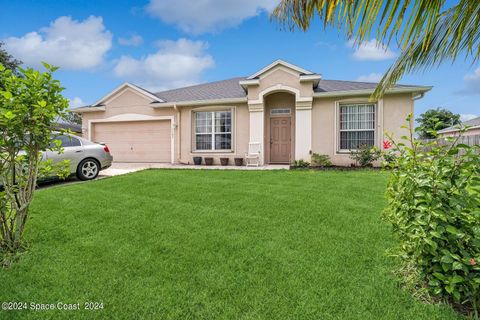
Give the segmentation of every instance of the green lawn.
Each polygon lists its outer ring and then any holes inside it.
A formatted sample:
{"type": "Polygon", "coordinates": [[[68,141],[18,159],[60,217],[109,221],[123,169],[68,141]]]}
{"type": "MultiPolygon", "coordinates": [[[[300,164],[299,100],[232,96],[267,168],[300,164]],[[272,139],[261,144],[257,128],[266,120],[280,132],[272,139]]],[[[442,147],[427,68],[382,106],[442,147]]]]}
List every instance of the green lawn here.
{"type": "Polygon", "coordinates": [[[380,218],[387,174],[379,171],[256,171],[149,170],[138,173],[74,185],[63,185],[41,190],[36,195],[26,236],[30,244],[29,252],[10,270],[0,270],[0,301],[20,301],[40,303],[83,303],[87,301],[104,302],[104,311],[0,311],[0,318],[139,319],[410,319],[457,319],[455,313],[446,305],[426,305],[414,299],[399,286],[391,272],[394,263],[384,252],[392,243],[388,227],[380,218]]]}

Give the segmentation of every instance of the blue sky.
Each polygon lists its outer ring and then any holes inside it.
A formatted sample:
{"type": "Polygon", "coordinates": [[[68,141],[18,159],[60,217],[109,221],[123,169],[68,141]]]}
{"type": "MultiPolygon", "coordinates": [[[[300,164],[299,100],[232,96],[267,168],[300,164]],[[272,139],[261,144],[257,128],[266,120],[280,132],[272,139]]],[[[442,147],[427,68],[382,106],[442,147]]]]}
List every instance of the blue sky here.
{"type": "MultiPolygon", "coordinates": [[[[359,49],[352,48],[342,34],[333,29],[324,29],[316,23],[307,33],[282,31],[269,19],[268,14],[278,0],[216,0],[194,1],[189,0],[101,1],[82,1],[78,0],[60,1],[14,1],[0,0],[0,41],[4,41],[9,51],[30,66],[38,66],[41,59],[61,67],[56,75],[66,88],[65,95],[76,106],[93,103],[121,83],[129,81],[154,91],[239,76],[248,76],[277,59],[282,59],[321,74],[326,79],[353,80],[376,80],[393,61],[399,50],[394,45],[386,51],[377,49],[372,42],[359,49]]],[[[432,107],[445,107],[468,118],[480,114],[480,64],[461,58],[453,64],[447,62],[437,69],[405,76],[400,83],[412,84],[433,85],[434,89],[416,104],[416,115],[432,107]]]]}

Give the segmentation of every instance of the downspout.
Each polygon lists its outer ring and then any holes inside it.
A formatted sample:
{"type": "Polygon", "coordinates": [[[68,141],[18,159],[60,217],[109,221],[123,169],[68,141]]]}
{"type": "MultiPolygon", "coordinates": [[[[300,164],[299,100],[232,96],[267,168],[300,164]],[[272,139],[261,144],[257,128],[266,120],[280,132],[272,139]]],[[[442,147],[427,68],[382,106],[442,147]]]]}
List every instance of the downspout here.
{"type": "MultiPolygon", "coordinates": [[[[419,100],[420,99],[424,97],[425,93],[426,92],[422,92],[418,94],[413,96],[412,99],[412,107],[411,113],[413,117],[414,115],[414,105],[413,101],[419,100]]],[[[415,125],[415,121],[413,121],[410,126],[413,131],[415,125]]]]}

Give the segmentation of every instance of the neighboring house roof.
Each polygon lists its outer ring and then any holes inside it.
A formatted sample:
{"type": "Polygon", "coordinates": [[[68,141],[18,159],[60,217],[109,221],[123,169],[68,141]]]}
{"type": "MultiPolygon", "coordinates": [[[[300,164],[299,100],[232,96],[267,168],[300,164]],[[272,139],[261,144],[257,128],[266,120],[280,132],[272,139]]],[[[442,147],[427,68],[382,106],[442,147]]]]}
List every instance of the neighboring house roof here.
{"type": "Polygon", "coordinates": [[[81,125],[64,123],[56,123],[55,125],[55,129],[58,130],[62,130],[60,129],[66,130],[70,130],[73,132],[78,133],[82,133],[82,130],[81,125]]]}
{"type": "Polygon", "coordinates": [[[480,127],[480,117],[479,117],[466,121],[463,122],[459,125],[455,125],[438,131],[438,133],[444,133],[457,131],[461,129],[462,128],[467,126],[472,128],[476,128],[480,127]]]}

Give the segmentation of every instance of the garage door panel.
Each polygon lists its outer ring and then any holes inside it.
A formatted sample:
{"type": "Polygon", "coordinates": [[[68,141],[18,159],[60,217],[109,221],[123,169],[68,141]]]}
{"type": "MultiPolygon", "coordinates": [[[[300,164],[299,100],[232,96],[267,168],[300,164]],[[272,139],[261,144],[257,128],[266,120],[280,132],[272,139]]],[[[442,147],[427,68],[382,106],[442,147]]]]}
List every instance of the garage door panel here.
{"type": "Polygon", "coordinates": [[[107,144],[114,158],[114,161],[125,162],[171,162],[171,131],[170,120],[160,120],[158,121],[138,121],[97,123],[93,124],[93,141],[107,144]]]}

